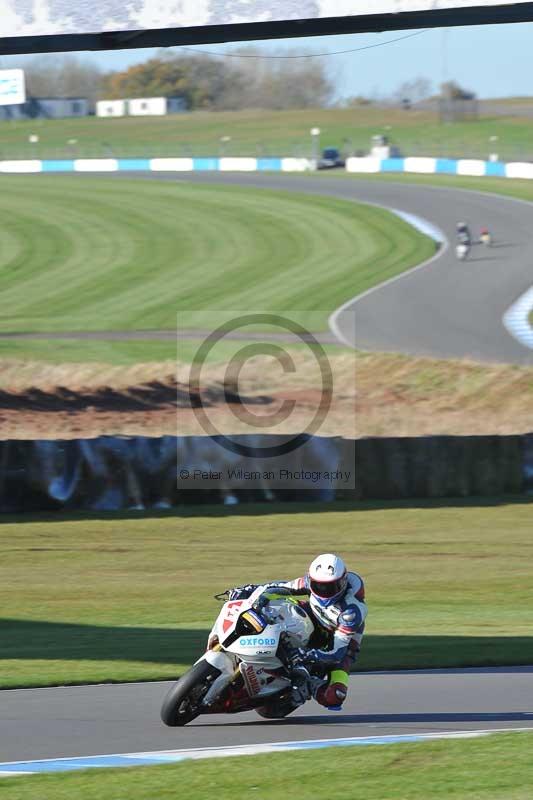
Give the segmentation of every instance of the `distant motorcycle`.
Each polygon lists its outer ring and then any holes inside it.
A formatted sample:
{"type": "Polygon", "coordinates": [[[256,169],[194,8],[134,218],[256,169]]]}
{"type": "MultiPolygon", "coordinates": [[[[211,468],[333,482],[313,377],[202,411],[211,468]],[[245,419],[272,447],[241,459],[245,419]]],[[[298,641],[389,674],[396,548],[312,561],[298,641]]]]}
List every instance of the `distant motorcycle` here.
{"type": "Polygon", "coordinates": [[[470,249],[470,245],[463,242],[459,242],[456,246],[456,258],[460,261],[464,261],[467,257],[469,253],[470,249]]]}
{"type": "Polygon", "coordinates": [[[492,237],[489,231],[485,229],[481,231],[480,238],[480,242],[484,245],[488,247],[491,246],[492,242],[492,237]]]}

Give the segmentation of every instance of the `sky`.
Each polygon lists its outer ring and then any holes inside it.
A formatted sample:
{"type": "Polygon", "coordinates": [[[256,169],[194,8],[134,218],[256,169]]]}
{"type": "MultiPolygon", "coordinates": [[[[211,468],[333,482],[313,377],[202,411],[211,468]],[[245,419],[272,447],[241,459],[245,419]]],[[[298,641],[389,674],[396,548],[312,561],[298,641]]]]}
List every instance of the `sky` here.
{"type": "MultiPolygon", "coordinates": [[[[414,31],[391,31],[379,34],[356,34],[256,42],[250,43],[265,56],[282,53],[295,48],[314,54],[323,53],[331,54],[324,57],[335,79],[337,99],[360,95],[378,97],[388,95],[402,83],[420,76],[429,78],[436,88],[444,80],[455,79],[463,86],[476,92],[480,98],[533,95],[533,23],[512,24],[426,30],[415,36],[410,36],[414,31]],[[332,55],[337,51],[357,49],[382,43],[386,44],[357,52],[332,55]],[[407,36],[403,41],[392,41],[407,36]]],[[[121,70],[131,65],[144,61],[158,53],[157,49],[145,49],[92,52],[78,54],[98,63],[104,70],[121,70]]],[[[243,45],[231,43],[187,48],[167,48],[173,52],[183,50],[221,54],[222,59],[243,45]]],[[[23,66],[24,58],[19,56],[5,56],[0,59],[1,68],[23,66]]]]}

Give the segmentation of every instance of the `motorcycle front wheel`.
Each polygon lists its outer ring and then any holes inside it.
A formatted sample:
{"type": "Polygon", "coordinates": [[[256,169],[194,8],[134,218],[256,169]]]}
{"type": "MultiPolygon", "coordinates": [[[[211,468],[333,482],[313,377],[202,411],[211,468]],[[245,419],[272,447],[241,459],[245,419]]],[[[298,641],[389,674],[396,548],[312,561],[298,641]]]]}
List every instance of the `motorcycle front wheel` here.
{"type": "Polygon", "coordinates": [[[215,678],[221,674],[220,670],[214,667],[205,661],[200,661],[181,677],[171,688],[166,696],[161,709],[161,719],[166,726],[173,727],[183,726],[198,716],[201,712],[200,704],[215,678]]]}

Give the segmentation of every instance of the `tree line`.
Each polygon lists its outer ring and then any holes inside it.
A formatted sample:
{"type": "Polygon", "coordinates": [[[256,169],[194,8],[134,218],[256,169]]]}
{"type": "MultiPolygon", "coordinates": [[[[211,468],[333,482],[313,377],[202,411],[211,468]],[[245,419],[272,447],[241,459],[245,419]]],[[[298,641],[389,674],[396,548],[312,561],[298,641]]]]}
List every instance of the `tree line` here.
{"type": "Polygon", "coordinates": [[[179,96],[185,98],[188,110],[237,110],[249,108],[279,109],[325,107],[333,101],[335,86],[328,68],[324,63],[295,52],[290,54],[299,58],[268,59],[258,58],[259,53],[251,48],[245,48],[238,58],[220,58],[197,53],[183,54],[165,53],[120,71],[104,72],[94,62],[71,56],[57,57],[52,61],[44,56],[35,57],[24,65],[28,95],[36,97],[53,96],[86,97],[93,103],[100,99],[113,99],[164,96],[179,96]]]}
{"type": "Polygon", "coordinates": [[[268,58],[251,46],[233,52],[236,57],[215,57],[201,53],[163,51],[157,56],[123,70],[105,72],[91,60],[69,55],[61,57],[37,56],[24,63],[28,95],[35,97],[55,96],[86,97],[93,104],[100,99],[120,99],[140,97],[175,96],[183,97],[189,110],[219,110],[264,109],[281,110],[326,107],[334,105],[348,107],[371,104],[401,104],[407,100],[415,104],[431,98],[473,99],[475,94],[464,89],[454,81],[445,82],[435,94],[431,80],[421,76],[402,83],[384,97],[358,96],[336,100],[336,78],[329,60],[315,59],[298,50],[269,53],[280,58],[268,58]]]}

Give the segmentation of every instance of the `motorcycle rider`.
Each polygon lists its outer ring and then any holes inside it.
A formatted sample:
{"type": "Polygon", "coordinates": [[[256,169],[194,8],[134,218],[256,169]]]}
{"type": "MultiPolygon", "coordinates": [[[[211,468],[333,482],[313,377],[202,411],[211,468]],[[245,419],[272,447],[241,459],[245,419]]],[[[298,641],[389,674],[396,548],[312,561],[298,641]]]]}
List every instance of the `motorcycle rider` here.
{"type": "Polygon", "coordinates": [[[486,227],[482,227],[480,233],[480,240],[482,244],[489,245],[491,242],[492,238],[489,229],[486,227]]]}
{"type": "MultiPolygon", "coordinates": [[[[306,575],[293,580],[268,583],[264,587],[265,597],[279,587],[291,590],[291,595],[308,597],[308,609],[314,621],[320,643],[325,645],[308,650],[300,656],[305,664],[313,664],[323,668],[328,678],[315,690],[314,697],[322,705],[332,710],[340,710],[347,695],[350,668],[356,661],[362,641],[367,610],[363,580],[357,573],[348,572],[342,559],[334,554],[322,554],[313,560],[306,575]]],[[[259,586],[252,584],[231,590],[230,601],[249,597],[259,586]]],[[[304,693],[294,695],[295,705],[301,705],[308,697],[304,693]]]]}
{"type": "Polygon", "coordinates": [[[471,233],[466,222],[458,222],[456,226],[456,236],[458,244],[463,244],[470,248],[472,241],[471,233]]]}

